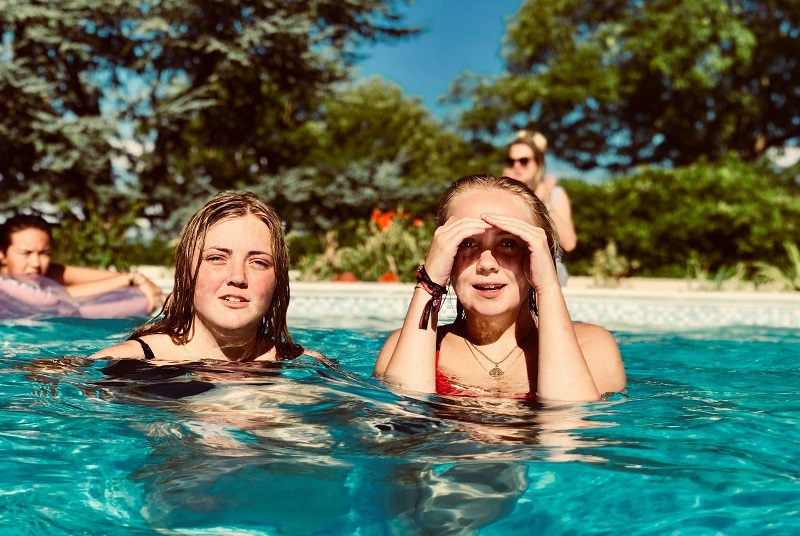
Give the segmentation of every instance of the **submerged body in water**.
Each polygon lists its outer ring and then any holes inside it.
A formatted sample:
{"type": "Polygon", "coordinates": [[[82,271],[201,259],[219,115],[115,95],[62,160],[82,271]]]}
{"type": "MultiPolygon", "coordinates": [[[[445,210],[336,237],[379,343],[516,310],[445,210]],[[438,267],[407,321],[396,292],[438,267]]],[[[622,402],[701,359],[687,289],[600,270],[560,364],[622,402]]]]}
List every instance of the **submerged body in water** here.
{"type": "Polygon", "coordinates": [[[0,385],[9,402],[0,412],[5,454],[1,466],[6,494],[4,520],[17,526],[57,526],[67,532],[86,530],[172,531],[315,534],[351,534],[355,532],[477,532],[481,534],[595,532],[651,533],[666,523],[675,531],[737,533],[772,527],[780,534],[800,529],[792,514],[800,505],[794,456],[800,443],[795,389],[800,339],[792,329],[747,328],[680,332],[615,332],[628,366],[628,392],[601,403],[544,407],[530,401],[415,395],[394,391],[370,377],[375,357],[390,327],[370,329],[321,329],[298,323],[294,333],[299,343],[324,349],[338,369],[308,357],[278,363],[220,364],[211,361],[158,367],[144,361],[88,362],[63,355],[84,355],[129,331],[130,321],[63,320],[0,325],[3,355],[0,385]],[[33,365],[43,360],[51,363],[46,370],[33,365]]]}

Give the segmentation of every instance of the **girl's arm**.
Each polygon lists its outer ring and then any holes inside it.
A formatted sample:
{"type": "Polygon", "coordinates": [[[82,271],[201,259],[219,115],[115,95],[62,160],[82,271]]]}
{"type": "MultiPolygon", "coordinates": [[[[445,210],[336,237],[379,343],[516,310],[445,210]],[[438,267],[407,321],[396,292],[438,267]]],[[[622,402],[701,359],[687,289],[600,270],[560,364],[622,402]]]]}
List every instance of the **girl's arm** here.
{"type": "Polygon", "coordinates": [[[423,329],[419,329],[419,322],[424,309],[431,297],[425,290],[418,286],[414,291],[402,328],[390,334],[380,352],[374,368],[374,375],[398,387],[420,392],[434,393],[436,364],[435,356],[437,316],[436,310],[431,313],[428,326],[423,329]]]}
{"type": "MultiPolygon", "coordinates": [[[[389,337],[380,352],[374,370],[374,375],[398,387],[421,392],[435,393],[437,323],[438,317],[436,309],[428,306],[433,296],[425,289],[426,285],[420,283],[415,288],[402,328],[389,337]],[[425,323],[423,318],[426,308],[430,309],[430,316],[425,323]]],[[[447,284],[459,246],[465,238],[483,233],[491,226],[482,220],[474,218],[465,218],[458,220],[451,218],[442,226],[437,229],[424,265],[425,272],[430,282],[443,287],[447,284]]]]}
{"type": "Polygon", "coordinates": [[[574,226],[571,211],[571,203],[565,190],[561,189],[557,199],[553,206],[549,208],[549,214],[555,225],[558,233],[560,244],[565,252],[569,252],[574,250],[577,244],[577,235],[574,226]]]}
{"type": "Polygon", "coordinates": [[[70,295],[74,298],[96,295],[108,292],[129,286],[136,286],[144,293],[150,302],[149,313],[163,304],[164,297],[159,287],[139,272],[117,272],[85,267],[53,265],[49,268],[47,276],[62,284],[70,295]]]}
{"type": "Polygon", "coordinates": [[[577,338],[559,282],[544,230],[531,224],[512,217],[499,214],[484,214],[484,219],[493,225],[517,236],[527,245],[529,254],[526,262],[527,278],[535,290],[538,309],[538,333],[539,337],[538,360],[537,397],[543,400],[564,401],[588,401],[599,400],[600,396],[577,338]]]}
{"type": "Polygon", "coordinates": [[[47,276],[65,286],[68,293],[73,297],[81,297],[110,291],[130,285],[129,274],[93,268],[52,264],[48,270],[47,276]]]}
{"type": "Polygon", "coordinates": [[[594,324],[576,323],[574,326],[579,342],[593,378],[600,394],[622,391],[626,385],[626,375],[619,347],[611,333],[603,327],[594,324]]]}

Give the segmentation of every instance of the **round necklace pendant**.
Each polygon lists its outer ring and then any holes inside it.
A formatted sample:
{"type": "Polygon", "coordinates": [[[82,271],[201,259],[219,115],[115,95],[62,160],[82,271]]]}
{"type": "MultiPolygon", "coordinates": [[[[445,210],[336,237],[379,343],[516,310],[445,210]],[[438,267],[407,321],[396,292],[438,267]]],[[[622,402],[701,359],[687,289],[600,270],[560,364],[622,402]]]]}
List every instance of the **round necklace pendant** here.
{"type": "Polygon", "coordinates": [[[493,377],[499,377],[503,375],[505,373],[498,367],[496,366],[489,371],[489,375],[493,377]]]}

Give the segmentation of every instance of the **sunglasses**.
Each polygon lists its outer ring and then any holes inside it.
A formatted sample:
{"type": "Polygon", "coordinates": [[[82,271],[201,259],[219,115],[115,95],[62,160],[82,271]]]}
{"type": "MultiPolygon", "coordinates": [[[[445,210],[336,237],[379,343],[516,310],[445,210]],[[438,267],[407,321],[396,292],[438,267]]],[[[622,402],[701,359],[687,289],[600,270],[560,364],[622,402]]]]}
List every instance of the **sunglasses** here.
{"type": "Polygon", "coordinates": [[[529,157],[524,157],[517,159],[512,158],[508,157],[506,163],[509,168],[513,168],[517,162],[523,167],[527,167],[531,161],[532,162],[533,158],[529,157]]]}

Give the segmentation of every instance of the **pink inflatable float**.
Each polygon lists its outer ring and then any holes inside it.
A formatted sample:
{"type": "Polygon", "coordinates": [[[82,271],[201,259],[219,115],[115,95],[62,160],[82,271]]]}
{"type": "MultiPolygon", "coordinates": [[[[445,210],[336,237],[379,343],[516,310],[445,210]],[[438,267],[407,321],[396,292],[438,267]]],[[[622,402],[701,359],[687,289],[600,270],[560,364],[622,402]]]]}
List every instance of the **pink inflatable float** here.
{"type": "Polygon", "coordinates": [[[124,318],[129,317],[147,317],[149,305],[146,296],[135,287],[128,287],[97,295],[78,298],[72,298],[63,286],[51,279],[41,276],[32,276],[16,277],[0,276],[0,319],[36,317],[124,318]]]}

